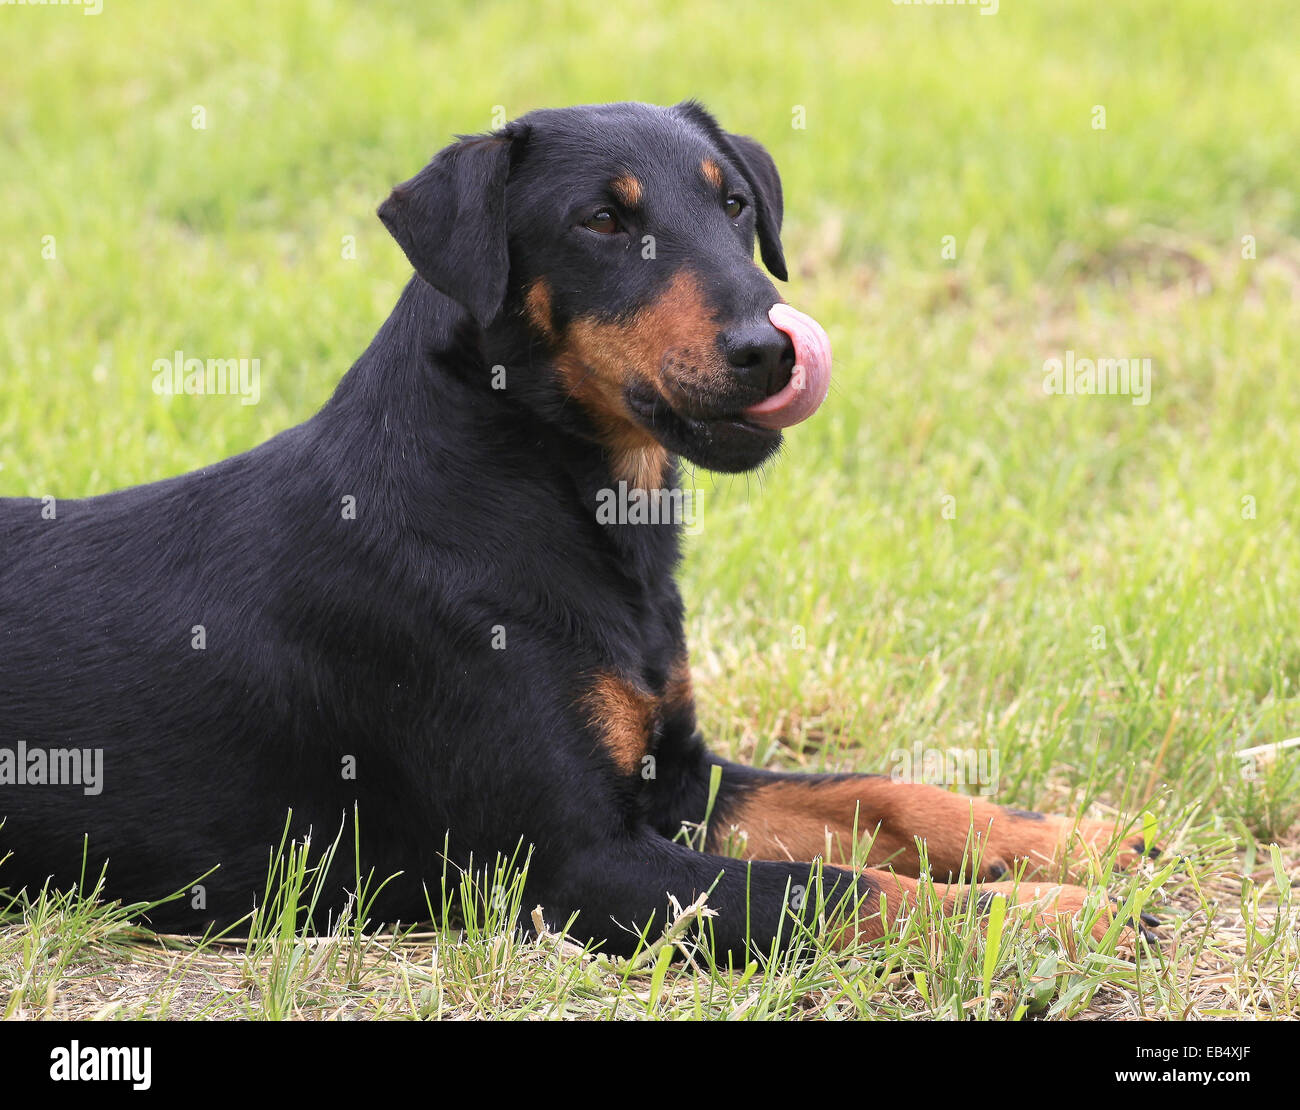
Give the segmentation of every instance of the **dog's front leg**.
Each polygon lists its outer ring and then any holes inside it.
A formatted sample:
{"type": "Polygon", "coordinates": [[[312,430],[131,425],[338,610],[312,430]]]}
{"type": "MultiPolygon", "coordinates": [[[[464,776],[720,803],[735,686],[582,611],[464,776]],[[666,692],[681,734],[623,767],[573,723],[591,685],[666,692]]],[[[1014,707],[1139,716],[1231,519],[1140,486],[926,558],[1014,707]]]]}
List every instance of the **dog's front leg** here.
{"type": "Polygon", "coordinates": [[[1141,831],[1102,821],[1055,816],[1002,807],[984,798],[960,795],[935,786],[902,782],[875,775],[816,775],[769,772],[714,760],[722,768],[722,780],[709,826],[709,848],[754,859],[805,860],[820,857],[833,864],[856,863],[918,877],[922,869],[920,840],[931,872],[937,879],[993,881],[1019,872],[1032,879],[1059,879],[1066,870],[1118,845],[1117,863],[1130,867],[1146,854],[1158,855],[1158,849],[1146,845],[1141,831]]]}
{"type": "Polygon", "coordinates": [[[819,913],[833,924],[833,941],[874,931],[881,892],[873,875],[855,876],[845,869],[823,868],[819,887],[816,866],[808,862],[739,860],[696,851],[687,845],[667,840],[648,831],[615,841],[604,840],[568,856],[562,869],[531,886],[530,902],[540,903],[547,927],[598,944],[598,951],[621,956],[631,956],[642,940],[650,944],[662,934],[676,907],[685,908],[707,892],[706,907],[711,913],[702,931],[718,958],[746,961],[753,955],[789,948],[803,928],[815,930],[819,913]]]}

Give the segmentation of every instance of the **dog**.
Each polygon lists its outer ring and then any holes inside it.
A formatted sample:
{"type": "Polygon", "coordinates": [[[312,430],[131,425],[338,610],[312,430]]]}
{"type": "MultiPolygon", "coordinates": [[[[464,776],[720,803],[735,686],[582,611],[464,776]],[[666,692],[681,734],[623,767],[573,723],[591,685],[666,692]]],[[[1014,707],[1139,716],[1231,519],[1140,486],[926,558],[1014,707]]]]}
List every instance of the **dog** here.
{"type": "Polygon", "coordinates": [[[612,490],[623,498],[678,489],[679,461],[728,474],[754,470],[774,457],[786,428],[810,416],[828,389],[830,345],[817,323],[785,304],[766,272],[784,281],[782,182],[769,152],[690,101],[671,107],[627,103],[534,111],[491,133],[460,137],[385,200],[377,213],[415,270],[387,321],[317,415],[246,453],[181,477],[82,500],[7,498],[0,502],[0,857],[9,891],[72,887],[106,868],[105,897],[141,905],[154,928],[190,932],[237,923],[264,895],[269,854],[285,839],[342,828],[360,858],[326,879],[318,909],[339,910],[362,875],[386,879],[369,908],[377,920],[425,920],[448,871],[529,852],[525,896],[547,925],[617,955],[634,952],[670,912],[707,894],[707,942],[720,954],[783,950],[820,921],[838,944],[883,936],[915,902],[924,865],[945,908],[958,909],[974,883],[1065,923],[1083,910],[1089,891],[1060,881],[1071,861],[1118,845],[1122,865],[1149,851],[1142,837],[1101,821],[1071,821],[871,774],[797,774],[738,765],[711,754],[697,728],[677,568],[682,520],[601,517],[612,490]],[[97,787],[66,780],[80,758],[103,761],[97,787]]]}

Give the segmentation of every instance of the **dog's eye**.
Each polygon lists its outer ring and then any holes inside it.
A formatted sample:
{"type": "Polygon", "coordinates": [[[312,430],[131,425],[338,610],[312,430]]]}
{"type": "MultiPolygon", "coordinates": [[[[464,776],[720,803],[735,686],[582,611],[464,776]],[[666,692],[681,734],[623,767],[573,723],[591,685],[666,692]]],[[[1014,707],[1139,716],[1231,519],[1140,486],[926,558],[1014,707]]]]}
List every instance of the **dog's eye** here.
{"type": "Polygon", "coordinates": [[[745,201],[740,196],[733,194],[727,198],[724,206],[726,213],[730,219],[737,219],[745,207],[745,201]]]}
{"type": "Polygon", "coordinates": [[[617,218],[611,210],[603,208],[597,211],[583,223],[583,227],[600,234],[613,234],[619,230],[619,224],[617,218]]]}

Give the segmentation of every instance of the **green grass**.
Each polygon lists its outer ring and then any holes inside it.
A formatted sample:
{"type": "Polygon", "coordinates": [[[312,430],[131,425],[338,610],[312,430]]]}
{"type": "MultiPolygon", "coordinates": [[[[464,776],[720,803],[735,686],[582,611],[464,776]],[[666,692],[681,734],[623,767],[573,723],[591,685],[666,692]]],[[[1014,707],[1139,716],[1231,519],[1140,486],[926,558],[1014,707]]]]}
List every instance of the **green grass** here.
{"type": "Polygon", "coordinates": [[[1112,882],[1112,894],[1147,899],[1170,920],[1163,955],[1041,937],[1013,914],[991,950],[971,921],[934,922],[924,913],[873,956],[727,971],[698,966],[614,968],[552,939],[524,945],[493,920],[432,935],[305,937],[265,921],[247,943],[158,946],[89,901],[37,898],[0,930],[0,1012],[30,1016],[93,1012],[163,1015],[1014,1016],[1026,996],[1045,997],[1048,1017],[1300,1013],[1291,883],[1299,873],[1300,753],[1286,751],[1245,778],[1233,751],[1300,736],[1296,452],[1300,140],[1293,4],[1003,2],[1001,12],[846,3],[766,6],[756,15],[716,2],[662,4],[654,14],[592,3],[179,5],[105,0],[105,10],[0,8],[0,89],[0,495],[77,497],[183,472],[252,446],[317,409],[392,306],[408,269],[372,210],[450,136],[546,104],[700,96],[729,127],[757,135],[777,157],[787,190],[788,299],[822,319],[837,349],[833,393],[817,419],[793,431],[780,463],[748,479],[696,474],[704,512],[683,573],[703,728],[723,753],[775,767],[883,769],[914,743],[997,753],[1000,801],[1043,809],[1148,815],[1182,862],[1112,882]],[[151,391],[153,361],[175,351],[262,359],[262,403],[160,399],[151,391]],[[1065,355],[1152,358],[1151,402],[1044,394],[1043,361],[1065,355]]]}

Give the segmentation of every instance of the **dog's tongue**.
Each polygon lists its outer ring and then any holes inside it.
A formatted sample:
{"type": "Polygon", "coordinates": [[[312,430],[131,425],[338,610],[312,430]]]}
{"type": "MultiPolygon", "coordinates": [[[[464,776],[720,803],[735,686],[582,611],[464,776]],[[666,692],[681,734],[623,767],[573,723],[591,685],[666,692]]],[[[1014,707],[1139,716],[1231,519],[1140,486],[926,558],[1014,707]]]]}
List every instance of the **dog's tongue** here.
{"type": "Polygon", "coordinates": [[[784,388],[761,402],[744,410],[744,416],[752,423],[771,429],[780,429],[794,425],[810,417],[827,397],[831,372],[831,346],[826,332],[814,319],[784,303],[776,303],[769,310],[769,318],[774,326],[788,335],[794,347],[795,363],[790,380],[784,388]]]}

